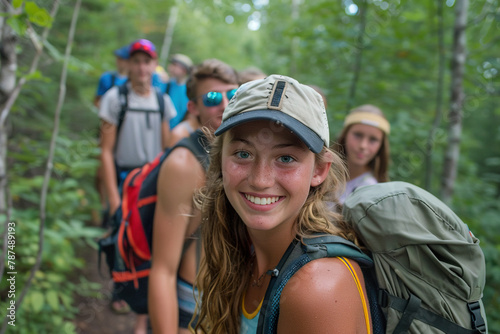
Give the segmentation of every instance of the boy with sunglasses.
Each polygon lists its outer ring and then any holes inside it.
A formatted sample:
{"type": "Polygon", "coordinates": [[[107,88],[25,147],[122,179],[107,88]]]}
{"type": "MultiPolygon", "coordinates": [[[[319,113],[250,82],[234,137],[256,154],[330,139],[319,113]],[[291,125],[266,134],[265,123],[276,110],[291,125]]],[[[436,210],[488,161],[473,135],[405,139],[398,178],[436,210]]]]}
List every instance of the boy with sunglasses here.
{"type": "MultiPolygon", "coordinates": [[[[171,147],[177,143],[181,139],[187,137],[197,129],[201,127],[203,120],[200,119],[196,103],[191,103],[191,109],[189,109],[189,101],[188,103],[188,113],[186,119],[173,128],[167,146],[171,147]]],[[[197,95],[189,96],[190,101],[195,102],[199,101],[205,108],[216,107],[223,105],[224,95],[228,102],[235,93],[237,89],[235,88],[225,92],[212,91],[201,95],[197,95]]],[[[195,87],[197,79],[194,79],[190,84],[195,87]]],[[[197,91],[192,88],[191,93],[197,91]]]]}
{"type": "MultiPolygon", "coordinates": [[[[185,242],[200,226],[200,215],[193,205],[193,194],[206,183],[205,171],[192,152],[188,149],[180,147],[173,150],[164,161],[160,170],[157,184],[158,190],[153,230],[152,266],[149,278],[149,290],[148,299],[150,320],[155,333],[190,333],[188,329],[196,304],[193,294],[193,285],[197,272],[197,242],[189,243],[185,242]]],[[[223,112],[238,85],[237,72],[230,66],[216,59],[209,59],[194,68],[187,82],[188,108],[192,128],[195,130],[205,126],[212,133],[221,123],[223,112]]],[[[190,134],[187,130],[184,138],[190,134]]]]}

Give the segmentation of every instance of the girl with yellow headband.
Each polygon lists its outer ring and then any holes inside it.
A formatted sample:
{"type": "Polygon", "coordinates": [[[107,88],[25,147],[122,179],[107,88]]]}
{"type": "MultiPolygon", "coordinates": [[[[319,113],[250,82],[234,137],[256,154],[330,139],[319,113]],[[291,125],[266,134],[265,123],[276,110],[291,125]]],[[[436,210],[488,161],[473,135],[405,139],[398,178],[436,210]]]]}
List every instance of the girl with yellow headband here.
{"type": "Polygon", "coordinates": [[[332,148],[345,158],[349,173],[349,179],[346,185],[345,192],[340,196],[339,201],[343,204],[348,195],[354,191],[357,187],[379,183],[388,181],[388,167],[390,154],[388,136],[390,132],[390,125],[383,113],[377,106],[367,104],[352,109],[349,114],[345,119],[342,131],[337,141],[332,148]]]}

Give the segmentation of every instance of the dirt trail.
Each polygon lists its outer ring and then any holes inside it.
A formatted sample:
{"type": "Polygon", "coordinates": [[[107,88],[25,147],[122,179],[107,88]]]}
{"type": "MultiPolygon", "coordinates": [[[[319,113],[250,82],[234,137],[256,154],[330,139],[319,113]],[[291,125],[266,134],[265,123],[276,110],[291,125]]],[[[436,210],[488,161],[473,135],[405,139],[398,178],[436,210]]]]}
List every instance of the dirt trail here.
{"type": "Polygon", "coordinates": [[[104,278],[100,276],[97,266],[97,252],[91,247],[79,250],[79,255],[86,261],[86,265],[80,275],[85,277],[88,281],[101,283],[102,286],[97,297],[77,297],[75,304],[79,310],[78,314],[74,322],[77,328],[77,333],[82,334],[133,334],[133,328],[136,316],[133,312],[123,315],[119,315],[113,312],[110,307],[110,299],[112,284],[111,279],[107,279],[107,269],[103,257],[101,265],[104,278]]]}

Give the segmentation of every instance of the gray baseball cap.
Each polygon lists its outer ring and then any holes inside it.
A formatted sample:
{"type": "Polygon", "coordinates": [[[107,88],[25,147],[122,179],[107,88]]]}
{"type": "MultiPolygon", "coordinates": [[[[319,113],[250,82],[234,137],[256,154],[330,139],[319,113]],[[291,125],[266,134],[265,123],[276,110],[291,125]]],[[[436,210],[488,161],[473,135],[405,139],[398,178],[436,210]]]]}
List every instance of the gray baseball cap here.
{"type": "Polygon", "coordinates": [[[224,111],[221,125],[215,132],[216,137],[236,126],[250,121],[261,120],[271,120],[283,125],[299,137],[308,147],[312,152],[317,153],[321,152],[323,146],[329,146],[329,129],[327,116],[322,97],[311,87],[301,84],[296,80],[286,76],[273,74],[263,79],[252,81],[240,86],[224,111]]]}

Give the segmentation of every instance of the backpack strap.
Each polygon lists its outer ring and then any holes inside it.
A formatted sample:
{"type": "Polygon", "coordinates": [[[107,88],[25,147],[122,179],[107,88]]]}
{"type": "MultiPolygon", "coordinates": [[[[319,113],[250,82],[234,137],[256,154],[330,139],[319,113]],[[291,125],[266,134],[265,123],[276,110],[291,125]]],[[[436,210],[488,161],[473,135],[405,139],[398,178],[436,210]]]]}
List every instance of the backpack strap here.
{"type": "Polygon", "coordinates": [[[421,300],[416,296],[411,294],[408,300],[390,294],[385,290],[379,290],[379,304],[383,307],[389,307],[394,309],[403,314],[393,333],[406,333],[414,319],[421,321],[434,327],[445,333],[464,334],[471,334],[486,333],[486,324],[480,312],[480,306],[479,302],[468,303],[468,307],[471,314],[471,321],[473,329],[466,329],[428,310],[421,307],[421,300]]]}
{"type": "Polygon", "coordinates": [[[118,86],[119,93],[120,111],[118,119],[117,128],[117,139],[121,128],[122,127],[126,112],[128,108],[128,86],[127,88],[128,79],[126,82],[121,85],[118,86]]]}
{"type": "Polygon", "coordinates": [[[166,83],[165,94],[170,95],[171,86],[171,82],[169,81],[166,83]]]}
{"type": "Polygon", "coordinates": [[[112,73],[111,71],[111,85],[110,87],[116,86],[115,85],[117,77],[117,72],[113,71],[112,73]]]}
{"type": "MultiPolygon", "coordinates": [[[[169,150],[169,153],[174,149],[178,147],[183,147],[189,149],[197,159],[200,164],[201,164],[205,171],[208,169],[209,162],[208,149],[208,142],[205,136],[202,131],[199,129],[194,132],[188,137],[182,139],[169,150]]],[[[164,155],[163,159],[165,159],[167,155],[164,155]]]]}
{"type": "MultiPolygon", "coordinates": [[[[163,155],[162,160],[160,163],[161,164],[166,157],[177,147],[183,147],[189,149],[197,159],[205,171],[208,169],[209,162],[208,155],[208,143],[205,136],[199,128],[188,137],[181,139],[178,143],[168,150],[167,149],[168,153],[163,155]]],[[[183,248],[182,255],[192,243],[194,241],[196,241],[196,268],[198,272],[201,255],[201,231],[200,227],[193,233],[192,238],[188,238],[185,242],[183,248]]]]}
{"type": "MultiPolygon", "coordinates": [[[[117,128],[117,135],[118,135],[122,126],[127,110],[129,110],[128,105],[128,85],[127,87],[128,79],[126,82],[118,86],[119,90],[120,111],[118,119],[117,128]]],[[[158,103],[159,108],[158,111],[162,120],[164,119],[165,111],[165,102],[162,94],[158,88],[154,88],[158,103]]],[[[149,113],[155,111],[134,109],[129,109],[135,111],[145,111],[148,122],[149,126],[149,113]]]]}
{"type": "Polygon", "coordinates": [[[162,120],[164,119],[165,109],[165,104],[164,97],[161,91],[157,88],[155,88],[155,92],[157,97],[159,108],[159,112],[162,120]]]}
{"type": "Polygon", "coordinates": [[[302,244],[299,240],[294,240],[290,245],[276,268],[272,270],[270,283],[265,295],[259,318],[257,333],[276,333],[280,309],[279,308],[281,293],[291,277],[301,268],[310,261],[321,258],[330,257],[345,257],[355,260],[362,267],[371,267],[373,263],[369,256],[365,254],[353,243],[341,237],[332,235],[318,235],[320,236],[304,239],[302,244]]]}

